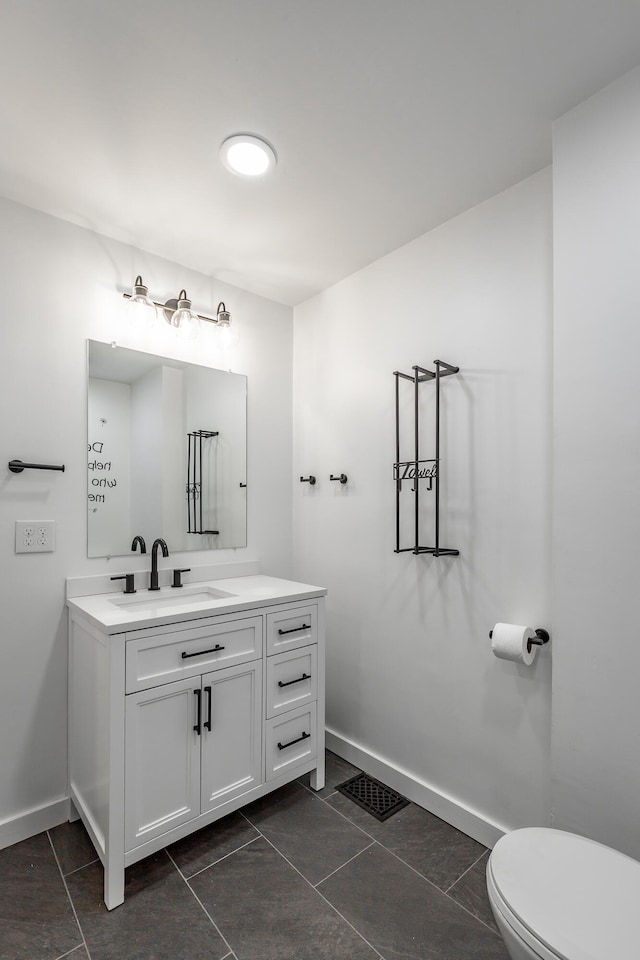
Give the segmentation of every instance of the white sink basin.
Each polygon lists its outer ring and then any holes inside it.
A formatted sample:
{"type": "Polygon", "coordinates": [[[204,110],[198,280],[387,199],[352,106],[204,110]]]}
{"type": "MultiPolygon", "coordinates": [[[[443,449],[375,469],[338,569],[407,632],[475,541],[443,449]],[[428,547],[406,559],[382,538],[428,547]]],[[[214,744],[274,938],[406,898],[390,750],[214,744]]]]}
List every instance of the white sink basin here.
{"type": "Polygon", "coordinates": [[[110,603],[120,607],[131,607],[135,610],[152,610],[162,609],[173,606],[182,606],[203,603],[210,604],[212,600],[230,598],[236,596],[236,594],[207,586],[202,587],[184,588],[163,588],[158,591],[143,590],[133,595],[120,595],[109,599],[110,603]]]}

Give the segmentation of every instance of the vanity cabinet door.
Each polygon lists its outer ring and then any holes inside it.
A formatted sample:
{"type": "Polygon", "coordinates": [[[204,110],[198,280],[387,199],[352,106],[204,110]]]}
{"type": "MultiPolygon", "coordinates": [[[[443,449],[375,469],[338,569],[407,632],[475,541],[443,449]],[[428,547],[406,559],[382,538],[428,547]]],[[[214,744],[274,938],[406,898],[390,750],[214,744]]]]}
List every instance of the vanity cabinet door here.
{"type": "Polygon", "coordinates": [[[199,702],[202,696],[200,677],[172,682],[149,690],[131,694],[126,697],[125,800],[125,847],[127,851],[197,816],[200,812],[200,737],[195,728],[198,722],[199,702]]]}
{"type": "Polygon", "coordinates": [[[203,692],[202,711],[203,726],[202,737],[202,767],[201,812],[205,813],[251,790],[262,782],[262,661],[254,662],[206,674],[202,679],[203,692]]]}

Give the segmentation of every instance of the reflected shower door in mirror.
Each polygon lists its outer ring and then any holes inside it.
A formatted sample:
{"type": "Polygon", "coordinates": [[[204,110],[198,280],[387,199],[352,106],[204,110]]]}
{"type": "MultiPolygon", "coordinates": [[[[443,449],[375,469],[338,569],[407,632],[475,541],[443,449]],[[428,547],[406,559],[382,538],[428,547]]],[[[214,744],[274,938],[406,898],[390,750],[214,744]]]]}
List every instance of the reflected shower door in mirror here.
{"type": "Polygon", "coordinates": [[[133,536],[142,535],[149,551],[155,538],[164,537],[171,551],[241,547],[246,546],[246,414],[247,378],[241,375],[88,340],[88,557],[124,555],[131,552],[133,536]]]}

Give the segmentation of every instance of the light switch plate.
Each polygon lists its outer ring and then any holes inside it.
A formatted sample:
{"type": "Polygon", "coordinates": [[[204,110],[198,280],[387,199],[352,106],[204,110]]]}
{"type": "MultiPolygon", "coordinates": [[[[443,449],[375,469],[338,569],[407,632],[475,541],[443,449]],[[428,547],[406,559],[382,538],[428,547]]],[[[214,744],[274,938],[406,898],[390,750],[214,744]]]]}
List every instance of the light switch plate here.
{"type": "Polygon", "coordinates": [[[23,522],[15,521],[15,553],[51,552],[55,551],[55,521],[29,521],[23,522]]]}

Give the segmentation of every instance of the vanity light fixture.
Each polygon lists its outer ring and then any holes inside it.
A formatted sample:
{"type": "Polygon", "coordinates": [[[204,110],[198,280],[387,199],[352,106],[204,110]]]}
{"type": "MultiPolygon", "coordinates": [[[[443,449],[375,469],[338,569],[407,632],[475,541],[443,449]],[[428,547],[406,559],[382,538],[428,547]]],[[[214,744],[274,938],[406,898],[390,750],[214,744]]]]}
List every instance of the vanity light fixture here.
{"type": "Polygon", "coordinates": [[[236,134],[225,139],[221,145],[220,152],[222,162],[229,171],[240,176],[251,177],[257,177],[265,175],[275,167],[277,160],[274,148],[265,139],[254,134],[236,134]]]}
{"type": "Polygon", "coordinates": [[[196,339],[200,330],[202,321],[214,324],[218,331],[219,341],[222,348],[235,345],[238,341],[238,335],[232,324],[231,315],[222,301],[218,304],[216,316],[212,317],[196,313],[192,308],[192,303],[184,289],[180,291],[178,298],[169,299],[163,304],[150,299],[148,295],[148,288],[144,284],[140,275],[137,275],[131,294],[126,293],[122,296],[128,300],[133,314],[132,321],[137,326],[150,326],[157,316],[162,316],[177,334],[184,339],[196,339]]]}

